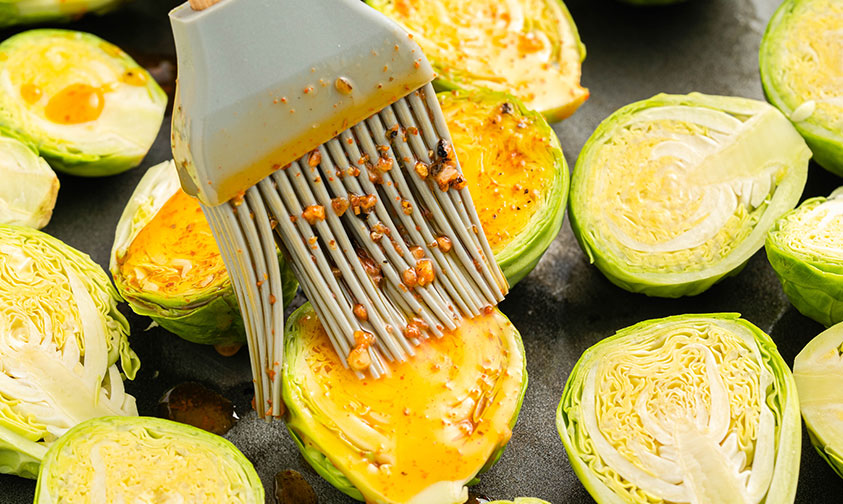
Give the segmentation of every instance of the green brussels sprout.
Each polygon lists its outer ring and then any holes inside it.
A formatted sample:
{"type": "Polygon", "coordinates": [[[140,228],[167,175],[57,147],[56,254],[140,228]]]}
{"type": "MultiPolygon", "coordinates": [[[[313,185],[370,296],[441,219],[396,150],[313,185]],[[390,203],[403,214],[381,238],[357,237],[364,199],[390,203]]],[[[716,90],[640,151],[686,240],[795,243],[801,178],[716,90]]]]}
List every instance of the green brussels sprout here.
{"type": "Polygon", "coordinates": [[[514,94],[530,109],[539,111],[551,122],[559,121],[571,115],[589,96],[589,91],[580,85],[581,65],[586,53],[573,19],[561,0],[517,0],[505,2],[487,0],[467,2],[460,0],[366,0],[368,4],[402,25],[420,45],[438,75],[434,83],[440,89],[487,89],[514,94]]]}
{"type": "Polygon", "coordinates": [[[745,98],[713,96],[694,93],[687,95],[661,95],[623,107],[601,123],[582,149],[572,176],[569,206],[572,229],[587,256],[609,280],[624,289],[653,296],[674,297],[699,294],[726,276],[736,274],[764,242],[764,236],[775,220],[796,205],[806,182],[810,150],[788,120],[776,109],[765,103],[745,98]]]}
{"type": "Polygon", "coordinates": [[[806,200],[797,208],[778,219],[768,233],[765,245],[767,256],[782,285],[784,291],[791,302],[801,313],[828,327],[843,321],[843,187],[833,192],[828,198],[817,197],[806,200]]]}
{"type": "Polygon", "coordinates": [[[54,169],[79,176],[100,176],[118,173],[138,165],[153,143],[160,128],[167,102],[167,96],[151,76],[121,49],[91,34],[65,30],[39,29],[17,34],[0,43],[0,125],[19,132],[31,141],[54,169]]]}
{"type": "Polygon", "coordinates": [[[121,373],[116,364],[120,359],[125,376],[133,379],[140,365],[137,357],[128,345],[129,324],[117,308],[118,295],[103,270],[86,255],[43,233],[26,227],[0,225],[0,472],[34,478],[49,445],[70,428],[89,418],[110,415],[137,415],[135,399],[124,391],[121,373]]]}
{"type": "Polygon", "coordinates": [[[793,504],[800,464],[801,430],[797,392],[791,372],[768,335],[736,314],[679,315],[646,321],[621,330],[587,350],[569,375],[557,413],[557,426],[573,469],[598,504],[669,503],[743,504],[793,504]]]}
{"type": "Polygon", "coordinates": [[[809,342],[795,358],[793,369],[793,374],[798,391],[801,410],[811,442],[819,454],[834,470],[837,474],[843,477],[843,425],[840,420],[843,403],[839,392],[843,377],[843,364],[841,357],[843,346],[843,325],[837,324],[826,330],[809,342]]]}
{"type": "Polygon", "coordinates": [[[73,20],[87,13],[103,14],[112,10],[122,4],[126,0],[0,0],[0,28],[20,24],[30,24],[46,22],[61,22],[73,20]]]}
{"type": "Polygon", "coordinates": [[[44,159],[40,157],[34,147],[17,135],[0,128],[0,178],[3,182],[0,186],[0,224],[12,224],[40,229],[47,225],[52,215],[60,183],[56,175],[44,159]]]}
{"type": "MultiPolygon", "coordinates": [[[[110,261],[110,270],[118,290],[136,313],[149,317],[169,331],[191,342],[206,344],[226,345],[246,342],[245,330],[237,299],[218,247],[198,202],[182,190],[174,163],[167,161],[149,169],[140,181],[118,221],[110,261]]],[[[279,252],[284,302],[289,303],[295,295],[298,283],[279,252]]]]}
{"type": "Polygon", "coordinates": [[[517,98],[503,93],[480,90],[438,93],[438,98],[454,142],[454,146],[485,233],[498,263],[512,287],[533,269],[561,228],[567,200],[569,171],[556,135],[540,114],[527,110],[517,98]]]}
{"type": "Polygon", "coordinates": [[[252,464],[233,444],[221,437],[198,428],[164,419],[144,417],[103,417],[89,420],[76,426],[64,435],[50,448],[41,467],[34,500],[34,504],[54,504],[121,503],[126,502],[264,504],[264,489],[252,464]]]}
{"type": "Polygon", "coordinates": [[[772,17],[762,40],[759,58],[762,84],[768,100],[790,118],[813,152],[814,161],[831,172],[843,177],[843,87],[840,83],[843,78],[843,45],[840,41],[840,32],[843,27],[843,5],[837,0],[785,0],[772,17]]]}
{"type": "Polygon", "coordinates": [[[289,316],[286,329],[282,395],[287,407],[287,425],[302,454],[318,473],[345,494],[371,504],[463,503],[468,498],[466,485],[499,460],[517,418],[527,384],[524,349],[518,330],[497,310],[465,321],[455,333],[423,341],[410,361],[391,364],[390,374],[377,380],[361,380],[335,353],[312,307],[308,303],[289,316]]]}

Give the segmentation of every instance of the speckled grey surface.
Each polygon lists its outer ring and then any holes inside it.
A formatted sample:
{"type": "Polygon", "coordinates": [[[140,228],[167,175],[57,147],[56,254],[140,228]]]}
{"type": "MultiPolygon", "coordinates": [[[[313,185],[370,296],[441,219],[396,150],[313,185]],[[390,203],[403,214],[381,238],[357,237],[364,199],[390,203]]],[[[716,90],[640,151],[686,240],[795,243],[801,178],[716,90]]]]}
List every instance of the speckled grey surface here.
{"type": "MultiPolygon", "coordinates": [[[[762,252],[754,255],[743,272],[693,299],[661,300],[627,293],[612,285],[587,262],[566,225],[536,269],[514,289],[501,307],[524,336],[530,381],[522,413],[501,463],[483,476],[477,491],[495,499],[526,495],[543,498],[555,504],[592,502],[570,467],[555,428],[555,412],[566,378],[579,356],[588,347],[619,329],[645,319],[689,312],[737,311],[772,335],[787,363],[823,328],[791,308],[762,252]]],[[[662,91],[680,93],[695,91],[762,98],[757,71],[757,51],[764,28],[778,0],[694,0],[672,7],[641,9],[606,0],[570,0],[568,4],[588,50],[583,80],[593,96],[573,117],[555,126],[570,165],[574,165],[578,151],[599,122],[620,106],[662,91]]],[[[125,387],[137,397],[141,414],[153,414],[158,397],[170,386],[190,379],[205,383],[233,400],[244,418],[227,436],[254,462],[271,496],[272,476],[280,469],[296,468],[315,486],[322,504],[341,504],[353,502],[325,483],[304,463],[281,423],[264,424],[247,411],[252,392],[246,355],[225,359],[211,349],[187,343],[159,329],[144,331],[150,321],[126,311],[132,326],[132,344],[144,364],[136,380],[125,387]]],[[[64,176],[54,217],[46,231],[89,254],[100,264],[106,267],[117,218],[144,169],[169,157],[167,125],[141,168],[115,177],[89,180],[64,176]]],[[[165,12],[177,2],[170,0],[139,0],[123,11],[100,19],[85,19],[73,27],[99,34],[136,55],[172,55],[173,49],[165,12]]],[[[797,503],[837,502],[843,494],[843,483],[815,453],[805,435],[797,503]]],[[[31,502],[35,482],[5,476],[0,477],[0,502],[14,504],[31,502]]],[[[841,180],[812,165],[805,197],[829,193],[841,180]]]]}

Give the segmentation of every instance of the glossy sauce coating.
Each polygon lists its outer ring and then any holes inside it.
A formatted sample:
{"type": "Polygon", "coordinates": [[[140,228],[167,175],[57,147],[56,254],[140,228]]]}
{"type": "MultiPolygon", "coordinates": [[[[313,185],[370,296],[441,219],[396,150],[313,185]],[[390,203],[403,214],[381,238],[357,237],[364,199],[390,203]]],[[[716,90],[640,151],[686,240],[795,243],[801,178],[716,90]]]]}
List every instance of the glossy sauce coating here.
{"type": "Polygon", "coordinates": [[[511,437],[510,424],[517,406],[524,377],[522,355],[512,325],[498,312],[465,321],[457,332],[423,342],[411,362],[393,365],[390,376],[376,380],[359,378],[341,364],[315,315],[307,315],[298,320],[300,335],[309,353],[298,358],[299,379],[308,384],[304,392],[310,413],[323,421],[303,432],[339,467],[352,469],[345,473],[358,488],[374,488],[379,495],[363,494],[369,500],[384,499],[390,502],[406,502],[432,485],[443,482],[466,482],[472,478],[499,446],[511,437]]]}
{"type": "Polygon", "coordinates": [[[197,201],[179,189],[162,207],[151,221],[137,234],[126,253],[120,260],[120,267],[127,284],[136,290],[156,293],[166,296],[178,296],[185,302],[189,302],[191,296],[211,289],[227,280],[228,276],[218,248],[205,218],[197,201]]]}

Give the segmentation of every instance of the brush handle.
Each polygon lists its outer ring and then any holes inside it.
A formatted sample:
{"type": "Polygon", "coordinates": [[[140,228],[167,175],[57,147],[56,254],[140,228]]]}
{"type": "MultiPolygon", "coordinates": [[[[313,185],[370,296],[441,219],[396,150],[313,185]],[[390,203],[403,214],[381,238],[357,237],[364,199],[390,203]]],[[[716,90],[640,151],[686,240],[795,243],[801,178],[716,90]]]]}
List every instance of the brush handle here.
{"type": "Polygon", "coordinates": [[[190,5],[192,9],[196,11],[200,11],[205,9],[217,3],[222,0],[189,0],[190,5]]]}

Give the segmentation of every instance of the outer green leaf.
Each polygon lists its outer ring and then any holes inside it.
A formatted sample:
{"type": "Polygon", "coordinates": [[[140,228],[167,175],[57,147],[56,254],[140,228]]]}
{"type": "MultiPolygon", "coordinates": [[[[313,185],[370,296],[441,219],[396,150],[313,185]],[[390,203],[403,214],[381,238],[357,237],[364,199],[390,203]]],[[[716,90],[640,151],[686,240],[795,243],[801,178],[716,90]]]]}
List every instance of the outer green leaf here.
{"type": "MultiPolygon", "coordinates": [[[[501,268],[509,283],[512,287],[531,271],[558,234],[562,225],[567,201],[569,181],[569,170],[556,134],[541,115],[526,108],[521,101],[511,95],[487,90],[440,92],[438,98],[448,121],[458,123],[473,124],[456,113],[465,107],[483,117],[488,114],[500,114],[501,107],[507,104],[513,108],[512,115],[519,120],[516,131],[508,130],[500,133],[501,138],[494,146],[474,145],[459,142],[463,129],[450,125],[458,155],[472,191],[487,236],[493,236],[498,230],[495,220],[490,219],[478,203],[485,196],[481,192],[491,189],[471,179],[469,173],[473,174],[498,168],[496,153],[508,154],[497,145],[507,145],[507,137],[525,139],[529,138],[547,140],[530,146],[532,157],[546,153],[546,170],[550,172],[550,180],[542,181],[530,180],[524,177],[519,180],[526,190],[541,187],[538,206],[525,229],[506,229],[514,238],[498,249],[493,248],[496,261],[501,268]],[[467,156],[468,152],[476,148],[482,150],[481,154],[467,156]],[[469,161],[483,165],[468,167],[469,161]]],[[[517,172],[523,169],[511,160],[509,165],[502,163],[500,169],[517,172]]],[[[498,214],[513,211],[507,208],[492,208],[488,208],[498,214]]],[[[500,191],[509,192],[512,188],[504,187],[500,191]]],[[[483,133],[476,132],[475,139],[483,133]]],[[[465,133],[472,134],[469,128],[465,133]]]]}
{"type": "Polygon", "coordinates": [[[840,392],[840,384],[843,379],[843,360],[841,360],[841,345],[843,345],[843,325],[837,324],[828,329],[810,341],[795,358],[793,369],[794,378],[799,392],[801,410],[812,443],[820,456],[843,478],[843,429],[840,422],[840,416],[843,409],[843,396],[840,392]]]}
{"type": "Polygon", "coordinates": [[[10,26],[20,24],[32,24],[48,22],[62,22],[71,21],[87,13],[104,14],[120,6],[126,0],[0,0],[0,27],[10,26]]]}
{"type": "Polygon", "coordinates": [[[26,226],[39,229],[47,225],[52,215],[59,187],[59,181],[55,173],[32,145],[17,134],[0,128],[0,178],[3,182],[0,186],[0,223],[26,226]]]}
{"type": "MultiPolygon", "coordinates": [[[[167,101],[166,95],[151,76],[121,49],[91,34],[66,30],[38,29],[17,34],[0,43],[0,76],[0,125],[16,131],[31,141],[54,169],[80,176],[104,176],[121,172],[138,165],[154,142],[161,125],[167,101]],[[57,122],[47,111],[53,99],[75,86],[88,86],[99,93],[84,98],[76,89],[77,100],[83,103],[102,103],[101,112],[93,119],[75,115],[66,123],[57,122]]],[[[75,105],[69,108],[58,107],[56,114],[63,118],[66,110],[80,108],[75,105]]]]}
{"type": "Polygon", "coordinates": [[[813,151],[815,161],[833,173],[843,176],[843,97],[839,83],[843,73],[839,63],[841,57],[839,30],[843,23],[843,7],[835,0],[785,0],[770,20],[761,43],[759,59],[762,83],[767,99],[788,117],[813,151]]]}
{"type": "Polygon", "coordinates": [[[86,255],[47,235],[29,228],[0,225],[0,471],[35,478],[37,468],[48,447],[56,438],[75,425],[89,418],[106,415],[136,415],[135,399],[124,392],[121,374],[116,363],[120,359],[125,376],[133,379],[139,367],[139,361],[128,345],[129,324],[117,308],[118,296],[102,269],[86,255]]]}
{"type": "Polygon", "coordinates": [[[796,205],[805,184],[810,151],[786,118],[770,105],[754,100],[696,94],[684,95],[661,95],[625,106],[603,121],[582,149],[572,179],[569,204],[572,229],[587,256],[613,283],[629,291],[664,297],[675,297],[699,294],[724,277],[738,273],[750,256],[762,246],[766,232],[777,218],[796,205]]]}
{"type": "Polygon", "coordinates": [[[48,452],[39,474],[34,504],[57,504],[77,496],[87,496],[86,502],[125,502],[136,501],[169,502],[197,502],[243,504],[263,504],[265,496],[262,484],[251,462],[232,444],[221,437],[188,425],[156,418],[142,417],[103,417],[81,423],[62,436],[48,452]]]}
{"type": "Polygon", "coordinates": [[[843,227],[843,194],[838,189],[828,199],[819,197],[806,200],[796,209],[782,216],[768,233],[765,245],[767,256],[781,283],[784,291],[793,305],[803,314],[828,327],[843,321],[843,250],[841,246],[840,231],[843,227]]]}
{"type": "MultiPolygon", "coordinates": [[[[246,335],[237,299],[230,281],[227,277],[219,283],[215,281],[189,299],[184,296],[168,294],[140,288],[127,280],[121,268],[121,262],[138,234],[158,213],[165,204],[180,188],[177,172],[172,161],[167,161],[149,169],[137,186],[118,221],[110,262],[110,270],[119,291],[136,313],[150,317],[167,330],[189,341],[204,344],[222,344],[245,343],[246,335]]],[[[299,285],[279,251],[278,257],[281,268],[284,303],[289,305],[299,285]]],[[[172,261],[189,261],[189,257],[167,257],[172,261]]]]}
{"type": "MultiPolygon", "coordinates": [[[[351,480],[360,480],[334,464],[328,456],[333,454],[326,453],[307,436],[316,423],[323,422],[342,433],[342,425],[335,425],[336,419],[323,419],[320,412],[309,410],[311,396],[318,392],[307,389],[296,366],[300,357],[304,356],[308,349],[298,335],[302,318],[316,315],[309,303],[296,310],[288,319],[285,332],[285,351],[286,355],[283,367],[283,384],[282,395],[288,409],[287,424],[289,432],[306,460],[321,476],[342,492],[355,499],[363,501],[368,489],[357,488],[351,480]]],[[[517,393],[517,405],[508,426],[510,430],[514,427],[522,404],[527,385],[526,362],[522,360],[522,381],[518,392],[501,390],[499,394],[517,393]]],[[[503,442],[490,456],[482,468],[478,469],[477,476],[491,468],[500,458],[507,442],[503,442]]],[[[518,332],[513,332],[519,355],[524,356],[523,343],[518,332]]],[[[516,500],[516,504],[534,504],[531,500],[522,501],[516,500]]],[[[476,477],[466,485],[476,483],[476,477]]],[[[534,503],[539,504],[544,501],[534,503]]]]}
{"type": "Polygon", "coordinates": [[[676,502],[792,504],[797,486],[801,438],[797,391],[792,375],[768,335],[736,314],[679,315],[646,321],[621,330],[585,351],[569,376],[557,413],[557,426],[571,464],[582,483],[599,504],[676,502]]]}

